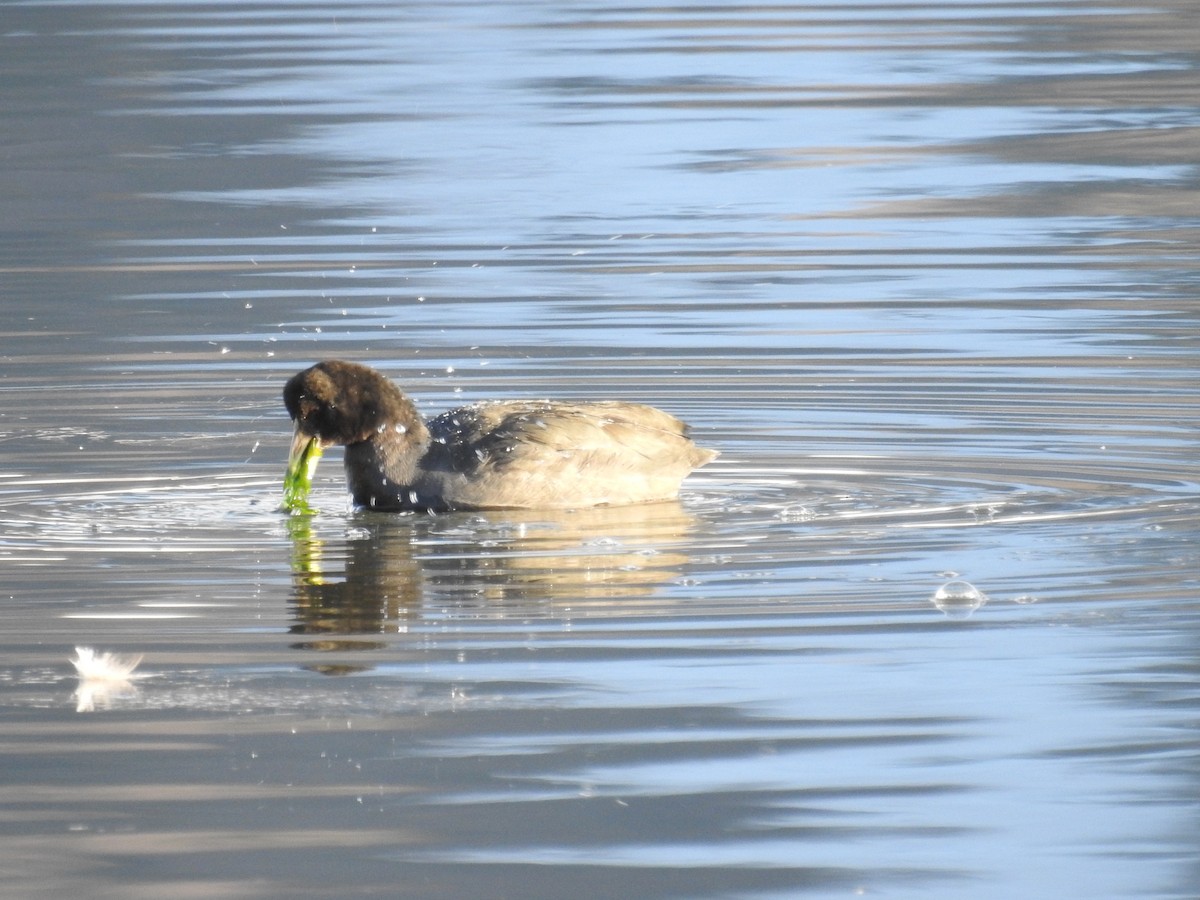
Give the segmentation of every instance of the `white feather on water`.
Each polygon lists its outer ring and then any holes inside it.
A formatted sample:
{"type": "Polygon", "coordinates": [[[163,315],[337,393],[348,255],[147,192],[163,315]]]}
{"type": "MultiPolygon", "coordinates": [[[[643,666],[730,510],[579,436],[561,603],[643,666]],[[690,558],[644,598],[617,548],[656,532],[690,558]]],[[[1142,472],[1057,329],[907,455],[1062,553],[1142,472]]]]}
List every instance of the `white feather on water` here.
{"type": "Polygon", "coordinates": [[[72,662],[81,680],[88,681],[122,682],[129,681],[142,659],[142,655],[130,656],[117,655],[109,652],[97,653],[92,647],[75,647],[77,656],[72,662]]]}
{"type": "Polygon", "coordinates": [[[108,652],[98,653],[90,647],[76,647],[76,658],[71,660],[81,680],[75,694],[77,713],[92,712],[98,707],[107,709],[116,700],[136,695],[138,690],[131,680],[142,676],[135,675],[134,671],[141,661],[143,656],[120,655],[108,652]]]}

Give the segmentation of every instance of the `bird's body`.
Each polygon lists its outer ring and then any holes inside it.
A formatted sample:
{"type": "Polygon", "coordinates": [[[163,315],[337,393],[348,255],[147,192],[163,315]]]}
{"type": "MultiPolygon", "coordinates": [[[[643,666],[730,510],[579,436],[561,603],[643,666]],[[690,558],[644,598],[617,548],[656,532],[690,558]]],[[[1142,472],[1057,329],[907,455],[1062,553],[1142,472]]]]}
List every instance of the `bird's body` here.
{"type": "Polygon", "coordinates": [[[651,406],[617,401],[583,402],[514,400],[485,402],[454,409],[426,422],[409,399],[382,375],[364,365],[327,360],[299,373],[288,382],[283,395],[296,429],[288,478],[309,446],[344,445],[347,479],[355,504],[381,510],[425,510],[519,508],[565,509],[674,499],[685,476],[715,458],[718,452],[697,447],[687,436],[687,426],[672,416],[651,406]]]}

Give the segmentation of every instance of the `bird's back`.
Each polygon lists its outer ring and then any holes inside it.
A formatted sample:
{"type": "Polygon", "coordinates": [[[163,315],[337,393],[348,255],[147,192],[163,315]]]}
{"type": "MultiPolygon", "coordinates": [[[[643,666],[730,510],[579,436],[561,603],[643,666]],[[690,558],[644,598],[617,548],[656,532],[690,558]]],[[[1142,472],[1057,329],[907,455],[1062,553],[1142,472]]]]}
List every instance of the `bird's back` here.
{"type": "Polygon", "coordinates": [[[578,402],[512,400],[482,403],[449,411],[428,422],[434,445],[420,491],[438,493],[451,505],[461,507],[569,507],[642,502],[674,498],[685,475],[717,457],[716,451],[698,448],[687,435],[687,427],[673,416],[650,406],[617,401],[578,402]]]}

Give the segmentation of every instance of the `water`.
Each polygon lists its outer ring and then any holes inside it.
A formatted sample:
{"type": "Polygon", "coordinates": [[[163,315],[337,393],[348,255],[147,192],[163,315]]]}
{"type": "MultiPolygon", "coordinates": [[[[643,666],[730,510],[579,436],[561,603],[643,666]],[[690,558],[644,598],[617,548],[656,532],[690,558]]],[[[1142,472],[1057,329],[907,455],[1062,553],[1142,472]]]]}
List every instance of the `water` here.
{"type": "Polygon", "coordinates": [[[1188,2],[1056,4],[611,7],[585,4],[8,3],[0,13],[0,189],[7,213],[0,225],[0,599],[4,599],[0,895],[16,897],[569,897],[1194,897],[1196,880],[1198,516],[1196,74],[1200,29],[1188,2]],[[657,404],[683,417],[722,458],[689,479],[679,504],[590,512],[377,516],[348,509],[335,452],[320,466],[312,520],[277,513],[290,429],[278,395],[288,375],[327,356],[380,365],[430,410],[497,396],[617,397],[657,404]],[[69,662],[77,645],[144,657],[135,680],[105,689],[80,685],[69,662]]]}

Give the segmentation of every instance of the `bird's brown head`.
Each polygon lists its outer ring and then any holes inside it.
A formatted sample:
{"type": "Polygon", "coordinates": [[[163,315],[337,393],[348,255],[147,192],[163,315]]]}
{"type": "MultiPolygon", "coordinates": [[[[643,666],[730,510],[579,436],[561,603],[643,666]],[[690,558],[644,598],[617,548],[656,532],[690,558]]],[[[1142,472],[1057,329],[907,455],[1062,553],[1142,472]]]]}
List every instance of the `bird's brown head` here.
{"type": "Polygon", "coordinates": [[[287,383],[283,392],[284,402],[298,433],[317,438],[323,446],[352,444],[369,439],[387,425],[406,424],[415,413],[412,405],[388,379],[369,367],[349,362],[332,360],[321,362],[293,376],[287,383]]]}
{"type": "Polygon", "coordinates": [[[386,377],[366,366],[332,359],[317,364],[290,378],[283,391],[284,402],[295,426],[284,481],[283,509],[291,513],[312,513],[307,500],[322,448],[334,445],[352,445],[386,435],[388,441],[420,439],[427,432],[416,408],[386,377]]]}

